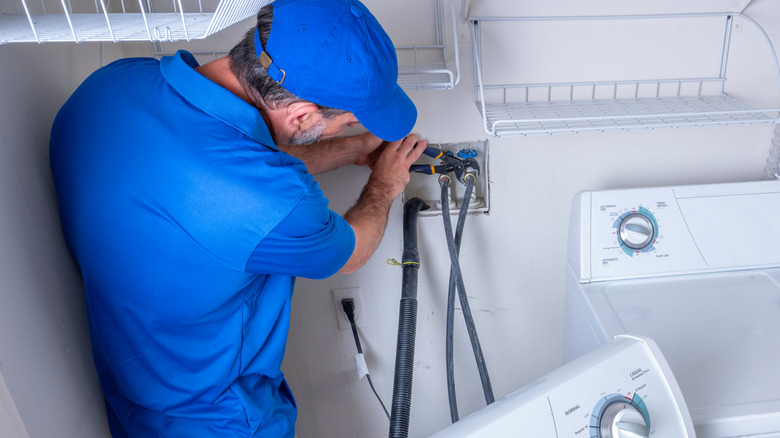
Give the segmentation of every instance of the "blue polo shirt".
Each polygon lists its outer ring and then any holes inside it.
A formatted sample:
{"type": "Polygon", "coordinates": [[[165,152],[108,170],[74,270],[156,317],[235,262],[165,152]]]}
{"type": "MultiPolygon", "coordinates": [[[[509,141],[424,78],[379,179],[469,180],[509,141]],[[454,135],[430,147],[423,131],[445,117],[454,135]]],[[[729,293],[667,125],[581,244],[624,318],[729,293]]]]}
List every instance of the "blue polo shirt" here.
{"type": "Polygon", "coordinates": [[[197,61],[184,51],[158,61],[150,58],[121,59],[96,71],[76,90],[57,115],[51,134],[50,157],[65,239],[83,276],[95,363],[107,404],[110,425],[113,437],[211,437],[242,436],[293,437],[296,405],[280,371],[288,330],[290,305],[295,277],[326,278],[339,270],[354,250],[354,233],[345,220],[329,209],[326,198],[301,161],[277,149],[258,110],[195,71],[197,61]]]}

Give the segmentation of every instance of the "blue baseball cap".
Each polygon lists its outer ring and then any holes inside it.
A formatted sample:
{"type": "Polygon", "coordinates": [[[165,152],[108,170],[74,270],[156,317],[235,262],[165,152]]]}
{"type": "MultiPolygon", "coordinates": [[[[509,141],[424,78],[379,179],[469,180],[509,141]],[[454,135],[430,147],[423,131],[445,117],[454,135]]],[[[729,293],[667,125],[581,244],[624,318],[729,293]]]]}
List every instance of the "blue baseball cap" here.
{"type": "Polygon", "coordinates": [[[415,105],[397,83],[398,71],[396,52],[391,40],[376,19],[362,3],[356,0],[275,0],[273,4],[273,23],[265,49],[259,40],[259,32],[255,29],[255,48],[259,61],[274,80],[287,90],[301,98],[317,104],[352,112],[361,124],[376,136],[387,141],[396,141],[408,135],[416,124],[417,112],[415,105]]]}

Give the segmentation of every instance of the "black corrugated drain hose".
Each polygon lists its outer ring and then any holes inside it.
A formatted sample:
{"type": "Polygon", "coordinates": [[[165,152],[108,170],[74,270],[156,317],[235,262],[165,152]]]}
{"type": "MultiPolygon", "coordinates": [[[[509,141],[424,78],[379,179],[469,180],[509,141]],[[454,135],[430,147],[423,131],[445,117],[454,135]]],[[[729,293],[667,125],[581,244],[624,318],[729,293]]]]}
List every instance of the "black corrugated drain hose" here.
{"type": "Polygon", "coordinates": [[[410,416],[416,331],[418,270],[420,262],[419,253],[417,247],[417,220],[419,211],[430,208],[423,200],[415,197],[406,202],[404,207],[403,230],[404,247],[402,262],[402,296],[400,304],[394,380],[389,434],[389,438],[406,438],[408,434],[410,416]]]}

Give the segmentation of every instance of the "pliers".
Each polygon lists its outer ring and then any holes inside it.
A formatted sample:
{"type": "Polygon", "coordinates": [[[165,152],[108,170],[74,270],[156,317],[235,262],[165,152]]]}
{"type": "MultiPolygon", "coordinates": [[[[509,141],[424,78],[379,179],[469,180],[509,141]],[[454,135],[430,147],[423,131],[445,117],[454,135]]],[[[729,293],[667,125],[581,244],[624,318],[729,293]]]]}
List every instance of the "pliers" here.
{"type": "Polygon", "coordinates": [[[439,149],[429,146],[428,145],[423,153],[426,155],[435,159],[440,159],[441,164],[437,165],[423,164],[413,164],[410,168],[410,172],[416,172],[430,175],[437,174],[444,174],[453,172],[457,180],[466,185],[466,176],[471,174],[475,178],[478,176],[480,169],[478,164],[474,158],[458,158],[450,155],[439,149]]]}

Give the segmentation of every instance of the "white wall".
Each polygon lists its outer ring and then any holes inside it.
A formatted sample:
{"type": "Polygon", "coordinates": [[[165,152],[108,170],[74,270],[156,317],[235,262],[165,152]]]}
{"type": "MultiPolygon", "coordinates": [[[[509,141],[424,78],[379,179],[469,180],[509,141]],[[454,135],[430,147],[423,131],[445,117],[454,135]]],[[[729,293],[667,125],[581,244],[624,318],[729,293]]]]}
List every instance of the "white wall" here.
{"type": "MultiPolygon", "coordinates": [[[[503,396],[562,364],[563,299],[566,240],[571,200],[577,191],[588,189],[761,180],[772,128],[771,124],[754,126],[690,128],[491,139],[491,214],[468,217],[460,258],[466,285],[496,396],[503,396]]],[[[384,240],[370,262],[354,275],[338,275],[323,281],[299,279],[296,289],[290,338],[284,368],[300,407],[298,430],[300,438],[386,436],[388,423],[366,380],[358,381],[354,355],[356,351],[350,332],[338,330],[330,289],[360,286],[365,308],[361,338],[373,380],[386,405],[390,408],[402,270],[386,264],[388,258],[402,259],[402,204],[396,201],[384,240]]],[[[410,437],[423,437],[450,424],[444,368],[444,337],[448,259],[440,216],[419,219],[421,266],[419,273],[417,332],[410,437]]],[[[488,138],[473,100],[471,44],[461,42],[461,84],[454,90],[409,92],[420,110],[416,132],[433,142],[473,141],[488,138]]],[[[461,417],[484,406],[480,383],[460,312],[456,312],[455,367],[461,417]]],[[[417,36],[422,43],[430,31],[407,11],[420,2],[393,3],[392,8],[378,0],[365,0],[393,38],[407,44],[417,36]]],[[[344,169],[319,179],[335,210],[344,211],[353,203],[367,175],[362,169],[344,169]]],[[[780,49],[780,12],[775,1],[755,0],[745,12],[760,21],[780,49]]],[[[517,52],[505,54],[507,63],[493,66],[519,65],[529,74],[544,77],[541,64],[523,65],[523,43],[509,39],[503,47],[517,48],[517,52]]],[[[766,81],[746,80],[747,92],[770,97],[776,107],[780,99],[776,85],[770,81],[765,93],[766,81]]],[[[536,2],[496,1],[474,2],[496,12],[512,6],[511,15],[536,2]]],[[[765,48],[752,45],[732,54],[734,62],[750,58],[767,59],[765,48]]],[[[676,5],[689,12],[708,7],[723,7],[726,2],[666,2],[662,6],[676,5]]],[[[607,76],[620,67],[620,58],[611,63],[586,65],[582,69],[607,76]]],[[[534,45],[557,45],[574,34],[535,36],[534,45]]],[[[559,61],[552,52],[549,61],[559,61]]],[[[730,7],[746,3],[733,1],[730,7]]]]}
{"type": "MultiPolygon", "coordinates": [[[[461,253],[461,265],[497,398],[561,365],[565,242],[571,198],[578,190],[636,186],[743,181],[761,178],[772,126],[745,126],[491,139],[491,213],[468,218],[461,253]]],[[[49,128],[57,109],[82,79],[100,65],[99,46],[92,44],[0,45],[0,242],[0,373],[31,437],[95,437],[107,435],[101,398],[91,361],[80,280],[62,242],[48,167],[47,149],[49,128]]],[[[366,381],[357,381],[354,344],[349,331],[339,331],[330,292],[332,288],[361,287],[364,301],[362,342],[376,387],[389,408],[391,394],[402,271],[385,263],[388,258],[400,259],[402,247],[401,203],[395,203],[384,239],[372,260],[359,272],[319,281],[300,279],[296,287],[291,331],[284,368],[300,406],[298,437],[373,437],[387,435],[387,422],[366,381]]],[[[416,362],[410,436],[425,436],[449,424],[444,371],[444,316],[448,263],[440,217],[425,217],[419,221],[421,257],[416,362]]],[[[461,82],[455,90],[410,92],[421,114],[415,131],[434,143],[487,139],[473,101],[471,47],[462,27],[461,82]]],[[[398,44],[424,43],[432,38],[428,12],[419,12],[419,0],[392,2],[365,0],[398,44]]],[[[461,320],[456,321],[456,374],[461,417],[484,405],[474,362],[461,320]]],[[[355,200],[367,176],[365,169],[347,168],[319,178],[336,211],[346,211],[355,200]]],[[[776,47],[780,47],[780,11],[772,0],[756,0],[745,10],[769,31],[776,47]]],[[[210,39],[206,45],[227,50],[248,25],[243,23],[210,39]]],[[[109,60],[121,55],[149,53],[147,46],[105,45],[109,60]]],[[[475,2],[471,3],[497,9],[541,3],[510,0],[475,2]]],[[[683,1],[688,11],[711,5],[712,1],[683,1]]],[[[611,72],[617,64],[588,65],[592,71],[611,72]]],[[[763,52],[747,47],[747,57],[761,57],[763,52]]],[[[761,92],[761,81],[747,86],[750,92],[761,92]]],[[[534,64],[526,67],[532,75],[540,72],[534,64]]],[[[748,2],[722,0],[732,6],[748,2]]]]}
{"type": "MultiPolygon", "coordinates": [[[[48,140],[51,124],[58,109],[72,91],[86,75],[100,65],[100,47],[95,44],[73,45],[45,44],[0,45],[0,192],[0,343],[0,371],[13,401],[5,400],[9,413],[17,410],[23,424],[21,434],[28,433],[32,437],[96,437],[108,435],[102,398],[92,362],[81,281],[62,239],[48,159],[48,140]]],[[[0,431],[4,437],[12,431],[0,431]]]]}

